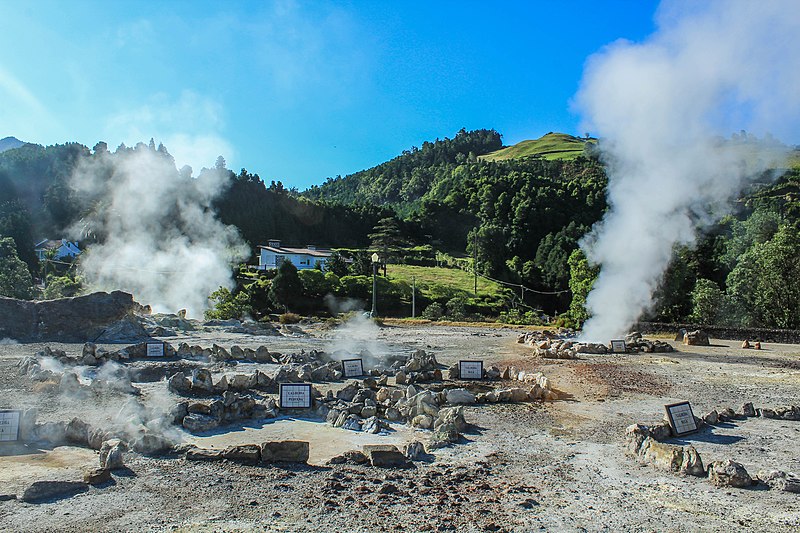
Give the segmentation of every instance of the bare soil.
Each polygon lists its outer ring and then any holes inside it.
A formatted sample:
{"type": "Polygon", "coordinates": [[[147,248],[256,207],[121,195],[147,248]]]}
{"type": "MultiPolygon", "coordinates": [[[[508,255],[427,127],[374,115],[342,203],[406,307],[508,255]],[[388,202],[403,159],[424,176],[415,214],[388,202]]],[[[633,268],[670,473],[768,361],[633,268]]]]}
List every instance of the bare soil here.
{"type": "MultiPolygon", "coordinates": [[[[413,468],[400,470],[345,465],[325,466],[326,458],[369,442],[397,443],[426,436],[400,425],[387,436],[365,436],[311,421],[278,420],[251,427],[235,427],[200,437],[185,435],[186,440],[213,446],[295,437],[312,442],[309,466],[244,466],[239,464],[190,462],[177,455],[153,458],[131,453],[126,456],[127,471],[115,473],[113,481],[69,498],[32,505],[15,499],[0,502],[0,529],[11,531],[591,531],[797,531],[800,526],[800,495],[761,489],[718,489],[699,477],[682,477],[639,464],[625,455],[624,428],[633,423],[655,423],[663,418],[665,404],[689,400],[696,415],[729,406],[737,410],[745,401],[766,407],[800,403],[800,346],[768,344],[761,352],[739,349],[739,342],[714,340],[711,347],[676,346],[678,352],[666,354],[586,355],[579,360],[553,361],[534,357],[529,348],[517,343],[514,329],[456,326],[414,325],[382,327],[370,346],[375,353],[404,353],[419,348],[432,351],[445,366],[464,358],[543,372],[568,399],[546,403],[476,405],[465,409],[465,418],[475,426],[459,444],[437,451],[429,460],[415,463],[413,468]]],[[[673,442],[694,445],[705,462],[730,458],[743,464],[753,476],[762,468],[800,472],[796,443],[800,437],[800,423],[756,418],[724,424],[673,442]]],[[[35,480],[80,480],[83,467],[98,464],[96,451],[60,446],[51,450],[13,449],[0,458],[0,494],[19,494],[35,480]]],[[[40,421],[63,420],[90,412],[113,412],[124,399],[109,398],[106,405],[90,405],[36,392],[29,381],[16,375],[15,362],[42,349],[43,344],[0,345],[0,408],[39,407],[40,421]]],[[[271,350],[285,352],[336,347],[335,332],[306,326],[307,337],[265,337],[209,331],[163,339],[175,344],[184,340],[192,344],[253,347],[266,344],[271,350]]],[[[81,344],[49,345],[79,354],[81,344]]]]}

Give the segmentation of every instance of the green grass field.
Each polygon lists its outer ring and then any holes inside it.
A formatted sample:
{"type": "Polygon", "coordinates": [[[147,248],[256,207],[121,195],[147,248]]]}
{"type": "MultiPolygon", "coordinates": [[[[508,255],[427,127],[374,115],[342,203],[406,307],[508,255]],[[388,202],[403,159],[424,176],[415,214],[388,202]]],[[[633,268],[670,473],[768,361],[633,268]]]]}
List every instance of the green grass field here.
{"type": "Polygon", "coordinates": [[[516,144],[479,157],[479,159],[490,161],[506,160],[538,155],[550,160],[557,159],[572,159],[581,155],[586,142],[596,143],[596,139],[584,140],[570,135],[559,133],[549,133],[536,140],[526,140],[516,144]]]}
{"type": "MultiPolygon", "coordinates": [[[[432,299],[462,295],[470,298],[474,297],[474,280],[473,275],[463,270],[451,268],[427,267],[408,265],[389,264],[387,268],[387,276],[392,279],[404,281],[411,285],[413,276],[416,280],[417,290],[426,297],[432,299]]],[[[502,287],[498,284],[478,277],[478,298],[502,298],[502,287]]]]}

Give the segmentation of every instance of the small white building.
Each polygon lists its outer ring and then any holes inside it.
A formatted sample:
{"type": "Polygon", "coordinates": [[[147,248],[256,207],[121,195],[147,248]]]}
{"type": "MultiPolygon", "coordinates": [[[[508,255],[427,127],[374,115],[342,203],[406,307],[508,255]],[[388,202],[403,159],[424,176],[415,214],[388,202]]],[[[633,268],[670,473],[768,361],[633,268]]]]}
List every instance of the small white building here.
{"type": "Polygon", "coordinates": [[[259,263],[257,268],[260,270],[275,269],[279,267],[284,261],[290,261],[298,270],[311,269],[316,268],[318,264],[323,271],[327,261],[331,256],[331,250],[319,248],[313,245],[308,245],[304,248],[298,248],[282,247],[280,240],[270,239],[267,246],[259,245],[259,263]]]}
{"type": "Polygon", "coordinates": [[[52,250],[57,250],[53,258],[57,260],[76,257],[82,253],[77,244],[78,243],[67,241],[66,239],[54,240],[45,239],[40,242],[35,244],[35,252],[40,262],[41,261],[45,260],[47,251],[52,250]]]}

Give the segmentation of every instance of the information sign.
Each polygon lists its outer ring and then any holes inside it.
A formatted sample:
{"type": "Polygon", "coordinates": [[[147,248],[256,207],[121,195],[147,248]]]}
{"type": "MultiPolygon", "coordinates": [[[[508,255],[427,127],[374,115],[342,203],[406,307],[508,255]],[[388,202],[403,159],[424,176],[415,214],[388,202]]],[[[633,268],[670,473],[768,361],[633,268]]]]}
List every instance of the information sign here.
{"type": "Polygon", "coordinates": [[[671,428],[676,436],[680,436],[694,432],[698,430],[691,407],[689,401],[666,405],[665,406],[671,428]]]}
{"type": "Polygon", "coordinates": [[[280,408],[310,408],[312,405],[311,384],[293,384],[285,383],[280,385],[279,395],[280,399],[280,408]]]}
{"type": "Polygon", "coordinates": [[[624,340],[610,340],[612,353],[626,353],[627,349],[626,344],[624,340]]]}
{"type": "Polygon", "coordinates": [[[359,377],[364,375],[363,366],[363,359],[348,359],[342,360],[343,368],[343,376],[346,378],[359,377]]]}
{"type": "Polygon", "coordinates": [[[147,357],[164,357],[164,343],[147,343],[146,347],[147,349],[146,353],[147,357]]]}
{"type": "Polygon", "coordinates": [[[459,362],[459,375],[461,379],[483,379],[483,361],[463,360],[459,362]]]}
{"type": "Polygon", "coordinates": [[[17,410],[0,410],[0,442],[6,442],[17,441],[19,437],[19,427],[21,412],[17,410]]]}

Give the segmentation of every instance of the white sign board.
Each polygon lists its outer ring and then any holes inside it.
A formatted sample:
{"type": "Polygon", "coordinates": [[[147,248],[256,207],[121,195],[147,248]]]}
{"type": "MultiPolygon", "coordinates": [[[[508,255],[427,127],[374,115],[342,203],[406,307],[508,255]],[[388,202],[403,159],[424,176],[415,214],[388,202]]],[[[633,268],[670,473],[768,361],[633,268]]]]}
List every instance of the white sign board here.
{"type": "Polygon", "coordinates": [[[679,436],[694,432],[698,430],[691,407],[689,402],[674,403],[676,404],[665,405],[670,424],[676,436],[679,436]]]}
{"type": "Polygon", "coordinates": [[[363,359],[348,359],[346,360],[342,360],[343,368],[343,376],[347,378],[364,376],[363,365],[363,359]]]}
{"type": "Polygon", "coordinates": [[[611,348],[611,353],[626,353],[627,349],[626,344],[624,340],[610,340],[611,348]]]}
{"type": "Polygon", "coordinates": [[[19,436],[19,427],[21,412],[16,410],[0,410],[0,442],[17,441],[19,436]]]}
{"type": "Polygon", "coordinates": [[[164,357],[164,343],[147,343],[146,347],[147,349],[146,353],[147,357],[164,357]]]}
{"type": "Polygon", "coordinates": [[[483,361],[471,361],[463,360],[459,362],[459,377],[462,379],[483,379],[483,361]]]}
{"type": "Polygon", "coordinates": [[[280,396],[280,408],[310,408],[312,404],[311,388],[310,384],[286,384],[280,384],[279,398],[280,396]]]}

